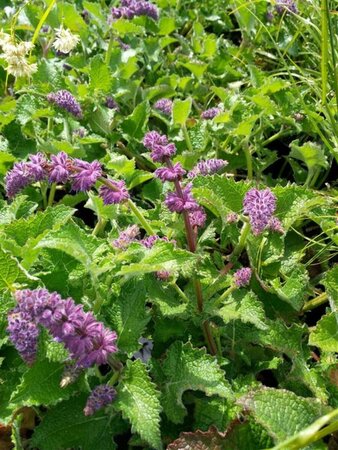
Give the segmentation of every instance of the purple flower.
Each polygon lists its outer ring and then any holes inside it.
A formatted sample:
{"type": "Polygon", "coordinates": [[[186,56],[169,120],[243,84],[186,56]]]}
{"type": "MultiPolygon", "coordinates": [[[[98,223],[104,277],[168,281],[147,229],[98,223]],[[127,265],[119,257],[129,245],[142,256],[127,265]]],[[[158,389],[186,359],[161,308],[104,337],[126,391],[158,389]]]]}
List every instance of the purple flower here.
{"type": "Polygon", "coordinates": [[[295,1],[291,0],[276,0],[275,11],[276,9],[277,14],[281,15],[284,13],[288,13],[293,12],[291,13],[297,14],[298,13],[298,9],[295,1]]]}
{"type": "Polygon", "coordinates": [[[226,217],[226,222],[229,223],[236,223],[238,221],[239,217],[237,213],[231,212],[232,213],[228,213],[226,217]]]}
{"type": "Polygon", "coordinates": [[[213,174],[217,172],[227,165],[228,163],[227,161],[219,159],[210,159],[206,161],[200,161],[188,174],[188,178],[193,178],[199,175],[209,175],[213,174]]]}
{"type": "Polygon", "coordinates": [[[161,237],[157,235],[150,235],[140,241],[140,243],[148,249],[152,247],[156,241],[161,240],[166,242],[170,242],[169,241],[167,237],[161,237]]]}
{"type": "Polygon", "coordinates": [[[90,334],[92,349],[89,353],[83,353],[82,357],[79,358],[77,364],[83,367],[90,367],[95,364],[107,364],[109,355],[117,351],[116,342],[117,337],[116,333],[105,328],[103,324],[99,322],[97,327],[90,334]]]}
{"type": "Polygon", "coordinates": [[[146,338],[141,337],[138,341],[141,345],[142,343],[142,348],[138,351],[133,354],[133,358],[138,359],[140,359],[143,363],[147,363],[150,360],[153,347],[153,341],[146,338]]]}
{"type": "Polygon", "coordinates": [[[176,163],[176,164],[170,167],[163,167],[155,170],[155,176],[161,180],[162,182],[180,180],[182,177],[186,172],[180,163],[176,163]]]}
{"type": "Polygon", "coordinates": [[[30,155],[29,158],[30,161],[27,163],[28,171],[29,169],[31,175],[32,181],[40,181],[46,178],[47,173],[46,170],[47,165],[47,161],[45,157],[42,153],[38,153],[35,155],[30,155]]]}
{"type": "Polygon", "coordinates": [[[196,210],[189,213],[190,222],[192,227],[203,227],[205,224],[207,216],[203,208],[199,206],[196,210]]]}
{"type": "Polygon", "coordinates": [[[213,108],[208,109],[202,112],[201,114],[201,118],[205,120],[210,120],[217,116],[221,111],[221,109],[217,107],[213,107],[213,108]]]}
{"type": "Polygon", "coordinates": [[[233,279],[237,287],[243,287],[249,284],[251,278],[252,272],[253,271],[249,268],[241,268],[234,273],[233,279]]]}
{"type": "Polygon", "coordinates": [[[83,115],[80,104],[76,100],[70,92],[66,90],[60,90],[55,93],[51,93],[47,95],[47,100],[51,103],[53,103],[62,109],[66,110],[77,118],[81,119],[83,115]]]}
{"type": "Polygon", "coordinates": [[[163,270],[159,270],[161,271],[156,271],[155,275],[157,276],[155,277],[161,281],[168,281],[171,275],[169,271],[163,270]]]}
{"type": "Polygon", "coordinates": [[[63,152],[61,152],[56,155],[51,155],[51,162],[49,168],[49,181],[59,183],[66,183],[70,176],[70,170],[71,162],[67,154],[63,152]]]}
{"type": "Polygon", "coordinates": [[[30,184],[32,180],[31,172],[27,164],[28,163],[21,162],[14,164],[14,165],[12,170],[8,172],[5,178],[6,192],[7,196],[10,198],[14,197],[18,192],[30,184]]]}
{"type": "Polygon", "coordinates": [[[285,232],[285,231],[280,220],[277,218],[273,216],[274,217],[271,217],[268,223],[267,227],[269,230],[277,232],[283,235],[285,232]]]}
{"type": "Polygon", "coordinates": [[[84,409],[84,415],[87,416],[93,415],[97,411],[103,408],[107,405],[111,403],[114,399],[116,395],[116,392],[114,388],[108,385],[98,385],[93,390],[88,398],[86,405],[84,409]]]}
{"type": "Polygon", "coordinates": [[[155,5],[147,1],[143,0],[121,0],[121,7],[112,7],[111,12],[113,19],[117,19],[122,17],[124,18],[131,19],[137,16],[147,16],[157,20],[159,16],[158,15],[158,11],[155,5]]]}
{"type": "Polygon", "coordinates": [[[80,159],[74,159],[74,167],[76,170],[76,172],[72,174],[72,181],[73,179],[72,188],[75,191],[88,191],[95,184],[97,180],[102,174],[102,169],[100,164],[97,160],[90,163],[86,161],[78,160],[80,159]]]}
{"type": "Polygon", "coordinates": [[[108,180],[113,187],[109,187],[105,185],[101,185],[99,192],[100,195],[103,199],[105,205],[121,203],[129,199],[129,194],[124,181],[122,180],[118,181],[112,180],[108,180]],[[115,189],[114,191],[113,186],[115,189]]]}
{"type": "Polygon", "coordinates": [[[155,146],[159,145],[163,146],[168,144],[168,140],[166,136],[162,135],[155,131],[150,131],[145,134],[143,141],[144,146],[149,150],[154,150],[155,146]]]}
{"type": "Polygon", "coordinates": [[[26,363],[30,365],[35,361],[36,356],[39,332],[37,325],[33,322],[28,314],[15,309],[8,314],[8,325],[7,329],[11,341],[26,363]]]}
{"type": "Polygon", "coordinates": [[[135,240],[138,235],[140,230],[139,229],[137,225],[133,225],[131,226],[130,226],[119,234],[118,238],[113,241],[112,244],[115,248],[123,249],[127,248],[129,244],[135,240]]]}
{"type": "Polygon", "coordinates": [[[78,128],[73,131],[73,136],[76,136],[80,138],[84,138],[87,134],[87,130],[83,127],[78,128]]]}
{"type": "Polygon", "coordinates": [[[165,202],[166,205],[171,212],[176,212],[180,213],[184,211],[193,211],[198,209],[198,204],[192,196],[191,191],[191,185],[189,184],[184,188],[182,190],[182,195],[179,195],[175,192],[168,193],[165,202]]]}
{"type": "Polygon", "coordinates": [[[120,109],[119,106],[115,100],[111,96],[107,96],[106,99],[105,104],[109,109],[113,109],[117,111],[121,110],[120,109]]]}
{"type": "Polygon", "coordinates": [[[263,231],[267,226],[276,208],[276,198],[270,189],[259,190],[252,188],[246,193],[243,204],[244,206],[244,213],[250,216],[249,218],[253,233],[257,235],[263,232],[263,231]]]}
{"type": "Polygon", "coordinates": [[[154,108],[160,111],[164,114],[170,116],[172,112],[173,102],[169,99],[164,98],[159,100],[154,104],[154,108]]]}

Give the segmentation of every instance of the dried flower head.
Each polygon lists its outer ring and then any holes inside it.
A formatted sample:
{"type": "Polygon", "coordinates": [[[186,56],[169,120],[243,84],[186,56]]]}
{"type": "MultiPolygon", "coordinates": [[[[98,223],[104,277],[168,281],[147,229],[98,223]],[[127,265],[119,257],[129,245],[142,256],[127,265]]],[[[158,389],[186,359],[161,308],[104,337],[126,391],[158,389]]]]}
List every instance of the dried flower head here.
{"type": "Polygon", "coordinates": [[[72,33],[69,29],[66,29],[62,27],[59,28],[55,30],[56,34],[56,38],[53,43],[53,47],[58,51],[62,53],[67,54],[76,47],[79,42],[80,42],[80,38],[72,33]]]}
{"type": "Polygon", "coordinates": [[[267,226],[276,208],[276,198],[270,189],[259,190],[255,188],[252,188],[246,193],[243,204],[244,206],[244,213],[248,215],[252,229],[253,233],[256,235],[262,233],[267,226]]]}

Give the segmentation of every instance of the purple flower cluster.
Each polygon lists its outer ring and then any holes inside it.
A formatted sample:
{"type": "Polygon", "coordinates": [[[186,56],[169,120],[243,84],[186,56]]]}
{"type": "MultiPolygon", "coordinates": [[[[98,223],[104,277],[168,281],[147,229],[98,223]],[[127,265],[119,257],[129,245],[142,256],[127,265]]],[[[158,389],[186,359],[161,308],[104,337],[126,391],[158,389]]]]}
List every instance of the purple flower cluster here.
{"type": "Polygon", "coordinates": [[[283,235],[285,232],[285,231],[280,220],[277,218],[273,216],[274,217],[271,217],[268,223],[267,228],[272,231],[279,233],[283,235]]]}
{"type": "Polygon", "coordinates": [[[139,16],[147,16],[155,20],[157,20],[159,17],[158,11],[155,5],[145,0],[121,0],[121,7],[113,7],[111,10],[111,14],[113,19],[123,18],[130,19],[139,16]]]}
{"type": "Polygon", "coordinates": [[[237,213],[231,212],[232,213],[228,213],[226,217],[226,222],[230,224],[232,223],[236,223],[238,221],[239,217],[237,213]]]}
{"type": "Polygon", "coordinates": [[[103,199],[105,205],[121,203],[129,199],[129,194],[124,181],[123,180],[117,181],[109,179],[109,186],[105,185],[101,186],[99,191],[100,195],[103,199]]]}
{"type": "Polygon", "coordinates": [[[248,285],[250,281],[252,274],[252,270],[249,268],[241,268],[235,272],[233,278],[235,283],[237,287],[243,287],[248,285]]]}
{"type": "Polygon", "coordinates": [[[191,193],[191,184],[188,184],[186,187],[182,188],[180,193],[174,192],[168,193],[168,194],[165,200],[166,205],[171,212],[176,212],[181,213],[184,211],[193,211],[198,210],[199,206],[196,201],[193,197],[191,193]]]}
{"type": "Polygon", "coordinates": [[[221,109],[217,107],[213,107],[213,108],[208,109],[202,112],[201,114],[201,118],[205,120],[210,120],[217,116],[221,111],[221,109]]]}
{"type": "Polygon", "coordinates": [[[155,243],[156,242],[160,240],[161,241],[169,242],[168,238],[166,237],[161,237],[157,235],[151,235],[141,240],[140,243],[145,247],[149,249],[152,248],[155,243]]]}
{"type": "Polygon", "coordinates": [[[248,215],[253,233],[257,235],[263,232],[268,225],[270,220],[273,216],[273,214],[276,208],[276,198],[270,189],[259,190],[255,188],[252,188],[246,193],[243,204],[244,206],[244,213],[248,215]]]}
{"type": "Polygon", "coordinates": [[[66,110],[77,118],[81,119],[83,116],[81,107],[74,97],[69,91],[65,90],[60,90],[55,93],[51,93],[47,95],[47,99],[50,103],[54,103],[56,105],[60,108],[66,110]]]}
{"type": "MultiPolygon", "coordinates": [[[[5,179],[7,197],[12,198],[22,189],[33,182],[44,180],[54,183],[64,184],[71,181],[72,190],[85,192],[91,189],[102,175],[102,167],[98,161],[89,162],[78,159],[72,159],[65,152],[61,152],[55,155],[51,155],[50,161],[48,161],[43,154],[39,153],[35,155],[31,155],[28,162],[24,162],[16,163],[11,171],[9,171],[5,179]]],[[[106,180],[106,185],[102,186],[99,192],[105,204],[113,204],[120,203],[128,199],[129,195],[124,181],[106,180]]]]}
{"type": "Polygon", "coordinates": [[[172,112],[173,104],[172,100],[164,98],[159,100],[154,104],[154,108],[166,115],[169,116],[170,116],[172,112]]]}
{"type": "Polygon", "coordinates": [[[30,364],[34,362],[36,354],[38,334],[39,334],[38,326],[44,326],[51,334],[56,341],[63,343],[77,367],[87,368],[95,364],[107,364],[109,354],[117,351],[116,342],[117,334],[104,327],[103,323],[97,321],[92,312],[85,312],[82,305],[78,305],[70,298],[63,300],[57,292],[50,293],[45,289],[40,289],[16,291],[15,295],[18,305],[9,313],[7,329],[11,340],[25,361],[30,364]]]}
{"type": "Polygon", "coordinates": [[[196,209],[196,210],[190,212],[189,214],[190,222],[192,227],[203,227],[205,224],[207,217],[205,212],[203,208],[199,206],[196,209]]]}
{"type": "Polygon", "coordinates": [[[277,13],[277,14],[281,15],[285,13],[289,13],[291,12],[295,14],[299,13],[298,12],[298,9],[295,1],[291,0],[276,0],[275,10],[277,13]]]}
{"type": "Polygon", "coordinates": [[[47,175],[47,162],[43,154],[39,153],[35,155],[30,155],[28,162],[21,162],[14,164],[13,169],[7,173],[5,178],[6,192],[8,197],[11,198],[15,196],[18,192],[30,184],[45,179],[47,175]]]}
{"type": "Polygon", "coordinates": [[[182,177],[186,172],[180,163],[175,163],[177,164],[171,165],[168,167],[162,167],[155,170],[155,176],[161,180],[163,182],[167,181],[171,181],[172,182],[176,180],[180,180],[182,177]]]}
{"type": "Polygon", "coordinates": [[[143,143],[146,148],[151,151],[151,157],[154,162],[160,162],[162,163],[166,161],[166,159],[171,158],[176,152],[176,146],[172,143],[168,143],[168,140],[166,136],[160,134],[155,131],[147,132],[144,138],[143,143]]]}
{"type": "Polygon", "coordinates": [[[111,96],[107,96],[106,99],[105,104],[109,109],[113,109],[117,111],[121,110],[120,109],[119,106],[115,100],[111,96]]]}
{"type": "Polygon", "coordinates": [[[84,415],[87,416],[93,415],[97,411],[112,403],[116,395],[116,392],[114,388],[108,385],[97,385],[93,390],[87,400],[84,410],[84,415]]]}
{"type": "Polygon", "coordinates": [[[226,166],[228,163],[227,161],[219,159],[210,159],[206,161],[201,161],[197,163],[197,164],[188,174],[188,178],[193,178],[199,175],[209,175],[213,174],[217,172],[226,166]]]}

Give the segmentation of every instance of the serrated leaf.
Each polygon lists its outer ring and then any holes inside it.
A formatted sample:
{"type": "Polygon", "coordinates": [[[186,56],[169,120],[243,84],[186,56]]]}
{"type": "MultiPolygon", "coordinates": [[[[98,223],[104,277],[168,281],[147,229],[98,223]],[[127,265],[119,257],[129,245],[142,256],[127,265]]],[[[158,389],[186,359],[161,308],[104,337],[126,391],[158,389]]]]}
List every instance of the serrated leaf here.
{"type": "Polygon", "coordinates": [[[129,356],[140,348],[140,344],[138,342],[146,325],[150,319],[150,317],[146,309],[146,303],[147,299],[143,281],[141,280],[131,280],[122,286],[121,291],[118,298],[114,300],[112,305],[109,309],[109,314],[111,318],[111,327],[117,332],[118,336],[117,345],[120,350],[127,352],[129,356]]]}
{"type": "Polygon", "coordinates": [[[0,290],[13,290],[15,285],[19,285],[21,283],[26,283],[28,280],[28,274],[26,274],[23,268],[19,265],[18,261],[7,252],[5,252],[0,246],[0,290]]]}
{"type": "Polygon", "coordinates": [[[276,279],[271,282],[271,284],[279,297],[283,300],[289,303],[295,310],[299,311],[302,307],[304,303],[307,294],[307,290],[309,282],[309,277],[307,272],[305,268],[300,265],[296,265],[290,275],[282,285],[279,279],[276,279]]]}
{"type": "Polygon", "coordinates": [[[210,398],[195,398],[194,425],[195,429],[207,430],[211,426],[215,426],[219,430],[225,430],[231,421],[235,419],[240,410],[240,408],[227,400],[228,399],[217,397],[210,398]]]}
{"type": "Polygon", "coordinates": [[[330,270],[326,273],[323,282],[324,285],[329,298],[330,304],[332,311],[337,312],[338,310],[338,265],[336,265],[330,270]]]}
{"type": "Polygon", "coordinates": [[[96,413],[95,415],[86,417],[83,412],[87,400],[88,394],[84,394],[79,397],[73,398],[57,405],[48,411],[42,421],[35,429],[32,439],[31,445],[40,450],[57,450],[69,448],[81,448],[81,450],[115,450],[116,446],[112,439],[113,425],[109,417],[104,411],[96,413]]]}
{"type": "Polygon", "coordinates": [[[327,158],[323,149],[320,145],[312,142],[307,142],[300,146],[298,145],[300,140],[294,140],[290,145],[291,148],[290,157],[297,159],[305,163],[308,169],[308,170],[312,170],[316,167],[327,168],[328,164],[327,158]]]}
{"type": "Polygon", "coordinates": [[[176,125],[181,125],[181,126],[185,125],[186,121],[190,115],[192,103],[192,99],[190,98],[185,99],[187,100],[180,100],[176,99],[173,104],[173,113],[172,111],[173,123],[176,125]]]}
{"type": "Polygon", "coordinates": [[[311,398],[306,398],[300,397],[290,391],[279,389],[265,388],[254,392],[243,398],[238,402],[254,417],[257,422],[261,424],[276,441],[280,442],[293,435],[307,426],[320,417],[326,410],[318,400],[311,398]]]}
{"type": "Polygon", "coordinates": [[[333,312],[322,317],[316,326],[315,330],[311,332],[309,340],[309,344],[315,346],[319,347],[323,351],[334,352],[338,352],[338,317],[337,313],[333,312]]]}
{"type": "Polygon", "coordinates": [[[225,377],[224,371],[218,366],[216,359],[207,354],[205,349],[194,349],[190,343],[175,342],[169,349],[167,356],[162,366],[163,372],[166,377],[166,381],[162,391],[163,393],[162,401],[164,410],[169,419],[175,423],[182,423],[187,412],[182,400],[183,393],[187,390],[202,390],[207,396],[216,395],[223,397],[231,397],[231,391],[225,377]]]}
{"type": "Polygon", "coordinates": [[[123,377],[117,389],[118,394],[116,403],[116,407],[122,411],[124,417],[129,419],[132,425],[132,430],[137,433],[155,449],[162,449],[159,425],[161,408],[159,398],[159,393],[152,382],[144,365],[139,359],[133,362],[128,361],[123,373],[123,377]]]}
{"type": "Polygon", "coordinates": [[[246,292],[237,291],[233,293],[233,295],[227,299],[226,304],[219,309],[217,313],[223,320],[226,324],[227,323],[233,320],[240,320],[246,323],[251,323],[261,330],[267,330],[268,328],[265,322],[266,319],[264,309],[262,304],[257,297],[252,291],[246,292]]]}
{"type": "Polygon", "coordinates": [[[89,87],[92,92],[96,90],[102,91],[106,93],[110,92],[112,82],[110,68],[105,64],[100,55],[96,55],[92,60],[91,58],[89,75],[90,79],[89,87]]]}
{"type": "Polygon", "coordinates": [[[184,274],[192,273],[196,260],[196,255],[184,250],[174,247],[174,244],[168,243],[158,242],[149,250],[144,250],[144,256],[139,262],[128,265],[122,267],[120,271],[117,275],[135,275],[148,273],[163,270],[171,272],[180,272],[184,274]]]}
{"type": "Polygon", "coordinates": [[[21,383],[13,393],[10,400],[10,403],[20,406],[45,405],[51,405],[63,400],[67,399],[79,389],[79,383],[71,384],[64,388],[60,388],[60,383],[63,371],[64,371],[64,364],[57,362],[53,362],[46,360],[36,362],[36,363],[24,373],[21,383]]]}
{"type": "Polygon", "coordinates": [[[128,137],[132,137],[139,140],[143,138],[147,124],[150,112],[149,102],[145,101],[136,106],[136,107],[131,115],[130,115],[122,122],[121,127],[124,133],[128,134],[128,137]]]}

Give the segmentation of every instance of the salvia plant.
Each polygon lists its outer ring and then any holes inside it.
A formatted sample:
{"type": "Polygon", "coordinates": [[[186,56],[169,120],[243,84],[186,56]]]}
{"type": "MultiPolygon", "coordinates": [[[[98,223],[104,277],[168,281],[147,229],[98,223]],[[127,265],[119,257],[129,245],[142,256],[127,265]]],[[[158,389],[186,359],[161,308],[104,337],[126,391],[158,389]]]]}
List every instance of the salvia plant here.
{"type": "Polygon", "coordinates": [[[338,447],[338,265],[337,166],[338,158],[338,24],[337,5],[332,0],[208,1],[184,0],[78,0],[4,1],[0,13],[0,449],[77,450],[152,449],[184,450],[258,450],[333,449],[338,447]]]}

